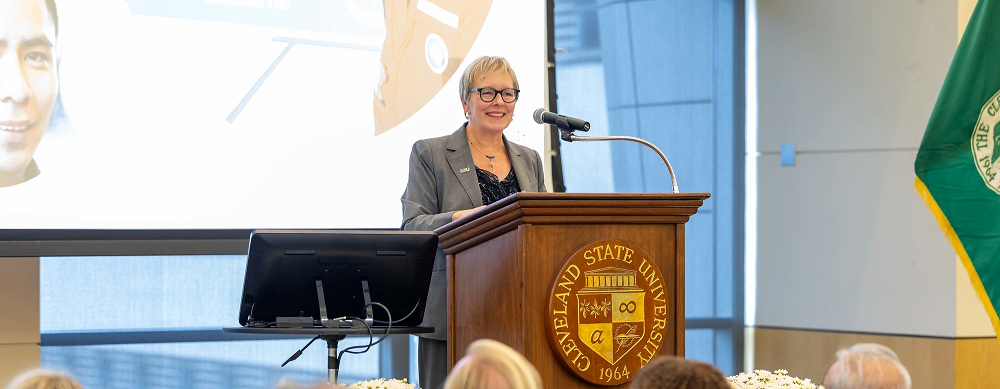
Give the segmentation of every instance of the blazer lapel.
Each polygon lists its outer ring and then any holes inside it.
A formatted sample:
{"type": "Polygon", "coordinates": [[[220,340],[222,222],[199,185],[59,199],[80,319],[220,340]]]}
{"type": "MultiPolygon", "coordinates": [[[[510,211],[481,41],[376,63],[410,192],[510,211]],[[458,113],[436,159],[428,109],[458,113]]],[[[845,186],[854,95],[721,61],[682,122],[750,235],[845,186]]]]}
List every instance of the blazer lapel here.
{"type": "Polygon", "coordinates": [[[474,207],[483,205],[481,192],[479,188],[479,183],[465,131],[467,125],[463,124],[459,129],[449,137],[447,148],[449,152],[447,159],[453,171],[467,193],[474,207]]]}
{"type": "Polygon", "coordinates": [[[504,142],[508,152],[518,185],[522,192],[528,191],[531,192],[537,191],[534,184],[531,183],[531,178],[526,175],[527,168],[521,154],[521,150],[519,148],[510,146],[505,136],[504,137],[504,142]]]}

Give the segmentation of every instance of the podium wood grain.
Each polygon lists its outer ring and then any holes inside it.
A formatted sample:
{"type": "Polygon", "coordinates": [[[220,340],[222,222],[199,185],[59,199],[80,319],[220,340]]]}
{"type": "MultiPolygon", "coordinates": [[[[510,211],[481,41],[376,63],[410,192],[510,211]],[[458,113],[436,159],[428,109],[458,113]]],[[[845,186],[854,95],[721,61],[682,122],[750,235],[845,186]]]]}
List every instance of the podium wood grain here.
{"type": "MultiPolygon", "coordinates": [[[[660,353],[684,356],[684,225],[710,195],[703,193],[679,194],[597,194],[519,193],[436,230],[440,238],[439,244],[448,256],[449,288],[449,366],[453,366],[471,342],[481,338],[491,338],[507,344],[524,355],[539,370],[545,387],[600,387],[578,379],[563,367],[549,344],[546,333],[547,305],[558,268],[568,256],[590,242],[611,239],[625,240],[641,247],[661,270],[668,295],[668,336],[661,345],[660,353]]],[[[612,387],[628,387],[624,384],[612,387]]]]}

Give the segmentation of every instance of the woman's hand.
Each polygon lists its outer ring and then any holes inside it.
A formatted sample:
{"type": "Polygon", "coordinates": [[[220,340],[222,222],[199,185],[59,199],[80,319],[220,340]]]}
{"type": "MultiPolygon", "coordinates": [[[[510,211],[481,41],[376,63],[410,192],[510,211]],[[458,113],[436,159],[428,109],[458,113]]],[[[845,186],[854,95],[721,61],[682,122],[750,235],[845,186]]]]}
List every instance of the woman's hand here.
{"type": "Polygon", "coordinates": [[[459,219],[473,212],[485,207],[485,204],[484,206],[480,206],[472,209],[462,210],[454,212],[452,216],[452,221],[458,220],[459,219]]]}

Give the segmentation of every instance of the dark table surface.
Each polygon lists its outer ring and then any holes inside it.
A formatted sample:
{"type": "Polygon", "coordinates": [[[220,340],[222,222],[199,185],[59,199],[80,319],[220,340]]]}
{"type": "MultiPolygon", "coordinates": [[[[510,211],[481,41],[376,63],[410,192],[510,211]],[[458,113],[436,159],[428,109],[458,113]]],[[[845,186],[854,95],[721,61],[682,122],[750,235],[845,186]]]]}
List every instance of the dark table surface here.
{"type": "MultiPolygon", "coordinates": [[[[362,328],[332,328],[318,327],[296,328],[256,327],[224,327],[223,332],[244,333],[271,334],[319,335],[348,336],[354,336],[369,335],[368,329],[362,328]]],[[[419,326],[421,327],[393,327],[389,330],[389,334],[418,334],[435,332],[433,327],[419,326]]],[[[372,335],[382,335],[386,333],[386,327],[372,327],[371,332],[372,335]]]]}

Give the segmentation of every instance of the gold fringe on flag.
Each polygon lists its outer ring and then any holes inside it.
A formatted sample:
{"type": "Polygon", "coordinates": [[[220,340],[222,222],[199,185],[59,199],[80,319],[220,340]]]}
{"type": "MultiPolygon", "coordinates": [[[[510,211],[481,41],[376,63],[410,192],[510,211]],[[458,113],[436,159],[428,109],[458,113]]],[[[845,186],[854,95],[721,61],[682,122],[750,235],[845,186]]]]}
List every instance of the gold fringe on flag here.
{"type": "Polygon", "coordinates": [[[964,247],[947,218],[943,213],[925,185],[919,177],[915,177],[915,188],[918,194],[925,202],[930,211],[932,212],[940,227],[958,255],[969,276],[972,285],[975,290],[978,297],[985,307],[988,315],[992,323],[996,336],[1000,341],[1000,320],[992,302],[983,285],[981,280],[964,247]]]}

